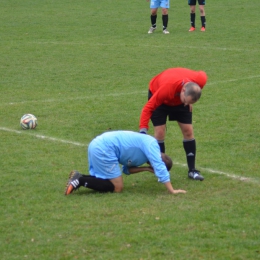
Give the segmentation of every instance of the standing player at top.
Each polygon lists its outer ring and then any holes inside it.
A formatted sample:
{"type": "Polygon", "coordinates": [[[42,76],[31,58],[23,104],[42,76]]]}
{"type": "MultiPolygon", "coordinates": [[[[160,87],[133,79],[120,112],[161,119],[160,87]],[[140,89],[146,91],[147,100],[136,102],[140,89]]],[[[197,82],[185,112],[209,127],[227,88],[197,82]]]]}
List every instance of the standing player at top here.
{"type": "Polygon", "coordinates": [[[206,28],[206,24],[205,11],[204,6],[206,1],[204,0],[188,0],[188,5],[190,5],[190,20],[191,26],[189,30],[189,32],[191,32],[195,31],[195,25],[196,7],[196,2],[198,2],[199,6],[200,15],[201,21],[201,31],[204,32],[205,32],[206,28]]]}
{"type": "Polygon", "coordinates": [[[158,142],[162,153],[165,153],[165,145],[164,141],[166,132],[166,122],[168,117],[169,121],[177,121],[183,135],[183,145],[186,155],[188,167],[188,177],[192,179],[202,181],[204,178],[195,167],[196,149],[196,143],[193,130],[192,121],[192,104],[199,100],[201,94],[201,90],[205,85],[207,81],[207,74],[203,71],[196,71],[185,68],[170,68],[155,76],[150,82],[148,92],[148,101],[143,108],[141,113],[139,126],[141,133],[147,133],[150,118],[154,127],[154,135],[158,142]]]}
{"type": "Polygon", "coordinates": [[[167,30],[168,22],[168,9],[170,4],[169,2],[170,0],[147,0],[148,3],[150,1],[150,3],[151,17],[150,15],[151,22],[151,26],[148,32],[148,34],[150,34],[154,32],[157,27],[156,28],[157,12],[159,7],[163,8],[162,9],[162,14],[163,32],[165,34],[169,34],[169,31],[167,30]]]}

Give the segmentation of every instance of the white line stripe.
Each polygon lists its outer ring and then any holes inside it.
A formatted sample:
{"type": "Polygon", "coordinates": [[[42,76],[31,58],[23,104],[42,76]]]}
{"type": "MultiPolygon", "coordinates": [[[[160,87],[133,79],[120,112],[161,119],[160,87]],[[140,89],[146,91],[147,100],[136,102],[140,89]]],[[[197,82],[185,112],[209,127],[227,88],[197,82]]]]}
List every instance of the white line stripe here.
{"type": "MultiPolygon", "coordinates": [[[[62,139],[45,136],[31,133],[27,133],[29,132],[25,130],[21,131],[11,129],[4,127],[0,127],[0,130],[8,132],[10,132],[18,134],[25,134],[36,137],[36,138],[43,139],[51,141],[63,143],[67,144],[71,144],[77,146],[83,146],[87,147],[89,145],[77,142],[70,141],[62,139]]],[[[220,171],[215,170],[207,168],[200,168],[203,170],[207,172],[215,174],[224,175],[227,177],[238,180],[246,182],[252,182],[250,183],[260,184],[260,182],[256,179],[251,178],[247,177],[238,176],[234,174],[227,173],[220,171]]],[[[187,165],[176,162],[173,163],[175,164],[183,167],[187,167],[187,165]]]]}
{"type": "MultiPolygon", "coordinates": [[[[258,51],[258,49],[248,48],[244,49],[238,48],[220,47],[212,46],[198,46],[200,47],[195,46],[187,45],[189,46],[178,44],[180,45],[175,45],[176,48],[189,49],[197,49],[212,50],[227,51],[250,52],[254,52],[258,51]]],[[[109,46],[113,47],[124,46],[125,48],[125,44],[119,44],[99,43],[92,44],[86,41],[84,42],[67,42],[55,41],[43,42],[37,41],[30,42],[30,43],[34,44],[49,45],[47,44],[58,45],[84,45],[93,46],[94,48],[98,46],[109,46]]],[[[147,48],[147,47],[151,48],[151,47],[151,45],[139,44],[138,45],[134,44],[129,44],[128,47],[131,48],[142,47],[147,48]]],[[[155,45],[152,45],[153,49],[154,48],[172,48],[172,46],[155,45]]]]}
{"type": "Polygon", "coordinates": [[[9,132],[20,134],[25,134],[41,139],[45,139],[51,141],[63,143],[67,144],[71,144],[77,146],[83,146],[87,147],[87,145],[80,143],[66,140],[57,138],[50,137],[36,134],[32,133],[27,132],[29,131],[24,130],[20,131],[7,128],[3,127],[0,127],[0,130],[4,131],[9,132]]]}
{"type": "Polygon", "coordinates": [[[242,80],[246,80],[255,78],[259,78],[260,76],[260,75],[254,75],[250,76],[242,78],[232,79],[220,81],[211,82],[206,84],[206,87],[210,85],[222,84],[223,83],[234,82],[242,80]]]}
{"type": "MultiPolygon", "coordinates": [[[[97,99],[105,99],[108,97],[117,97],[125,95],[148,94],[147,93],[148,90],[141,90],[143,91],[123,92],[109,93],[104,96],[99,94],[100,95],[91,95],[75,97],[71,98],[53,99],[37,100],[25,101],[17,102],[1,103],[0,106],[12,105],[16,105],[28,103],[50,103],[54,102],[57,103],[66,102],[69,100],[73,101],[74,100],[78,100],[97,99]]],[[[234,82],[239,81],[251,79],[260,77],[260,75],[251,75],[253,76],[243,77],[245,78],[232,79],[220,81],[211,82],[206,85],[206,87],[218,84],[222,84],[230,82],[234,82]]]]}
{"type": "Polygon", "coordinates": [[[148,89],[144,91],[143,91],[125,92],[127,93],[121,92],[113,93],[109,93],[103,96],[99,94],[100,95],[93,95],[81,96],[70,98],[54,99],[36,100],[27,101],[15,102],[5,103],[1,103],[0,106],[23,104],[28,103],[41,103],[39,102],[46,103],[56,102],[55,103],[61,102],[66,102],[69,100],[73,101],[74,100],[82,100],[93,99],[97,99],[101,98],[105,99],[110,96],[111,97],[116,97],[124,95],[131,95],[142,94],[146,94],[148,93],[148,89]]]}
{"type": "MultiPolygon", "coordinates": [[[[246,182],[257,183],[255,184],[260,184],[260,182],[256,179],[251,178],[247,177],[240,176],[233,174],[231,174],[220,171],[207,168],[204,168],[200,167],[200,169],[206,171],[210,173],[222,175],[225,175],[227,177],[238,180],[246,182]]],[[[187,166],[186,164],[182,164],[177,162],[174,162],[174,164],[179,165],[184,167],[188,167],[187,166]]]]}

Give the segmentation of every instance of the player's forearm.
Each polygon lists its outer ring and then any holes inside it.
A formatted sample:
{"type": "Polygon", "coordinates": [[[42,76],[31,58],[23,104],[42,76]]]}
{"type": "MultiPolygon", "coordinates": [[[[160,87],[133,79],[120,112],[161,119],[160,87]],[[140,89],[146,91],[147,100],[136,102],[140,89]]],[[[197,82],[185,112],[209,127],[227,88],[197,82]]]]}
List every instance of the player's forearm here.
{"type": "Polygon", "coordinates": [[[174,194],[174,190],[172,186],[171,182],[168,182],[164,183],[164,184],[169,192],[169,193],[174,194]]]}
{"type": "Polygon", "coordinates": [[[143,166],[141,167],[132,167],[128,168],[129,173],[132,174],[146,171],[150,171],[151,173],[152,169],[152,168],[148,166],[143,166]]]}
{"type": "Polygon", "coordinates": [[[140,117],[139,128],[140,129],[147,129],[148,131],[149,127],[149,121],[152,115],[152,111],[155,109],[150,108],[148,104],[147,104],[143,107],[142,112],[140,117]]]}

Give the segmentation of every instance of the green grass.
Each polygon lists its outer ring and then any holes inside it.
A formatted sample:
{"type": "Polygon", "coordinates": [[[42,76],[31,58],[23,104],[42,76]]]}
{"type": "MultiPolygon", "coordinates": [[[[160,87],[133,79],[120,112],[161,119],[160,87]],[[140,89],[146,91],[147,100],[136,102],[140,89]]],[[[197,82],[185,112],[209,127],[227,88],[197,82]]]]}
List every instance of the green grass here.
{"type": "MultiPolygon", "coordinates": [[[[147,34],[150,25],[149,14],[149,4],[145,1],[122,1],[102,0],[98,2],[93,0],[59,1],[2,0],[0,4],[0,51],[0,136],[1,140],[0,159],[1,170],[0,217],[1,224],[0,241],[1,260],[22,259],[130,259],[146,260],[185,259],[231,259],[237,260],[260,259],[260,231],[259,188],[260,184],[259,157],[260,153],[259,80],[260,47],[258,34],[260,1],[256,0],[248,1],[208,1],[206,7],[207,30],[204,34],[198,30],[189,34],[189,8],[186,1],[172,1],[169,13],[169,36],[161,33],[161,9],[158,16],[158,30],[152,35],[147,34]],[[149,80],[164,69],[178,66],[205,70],[209,78],[201,99],[194,107],[193,121],[197,143],[197,168],[201,170],[206,181],[196,182],[187,179],[187,171],[180,130],[174,122],[167,125],[166,150],[175,163],[170,175],[174,188],[186,189],[188,194],[170,195],[151,173],[143,173],[124,177],[124,191],[120,194],[101,194],[82,188],[67,198],[62,194],[70,170],[75,169],[87,174],[86,148],[89,142],[97,135],[109,129],[138,130],[140,112],[147,99],[147,89],[149,80]],[[31,131],[22,131],[19,125],[20,117],[26,113],[34,113],[38,118],[38,127],[31,131]]],[[[199,30],[200,23],[198,9],[196,23],[199,30]]],[[[153,135],[152,126],[148,134],[153,135]]]]}

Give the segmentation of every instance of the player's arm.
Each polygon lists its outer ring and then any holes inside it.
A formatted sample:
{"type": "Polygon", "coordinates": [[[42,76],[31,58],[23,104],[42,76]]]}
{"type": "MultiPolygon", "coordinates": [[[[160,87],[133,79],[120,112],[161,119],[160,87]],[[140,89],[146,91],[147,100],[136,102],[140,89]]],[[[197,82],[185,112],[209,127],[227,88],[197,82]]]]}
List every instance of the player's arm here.
{"type": "Polygon", "coordinates": [[[150,166],[141,166],[139,167],[132,167],[128,168],[129,173],[132,174],[146,171],[154,173],[153,168],[150,166]]]}
{"type": "Polygon", "coordinates": [[[124,164],[122,170],[124,174],[128,175],[137,173],[147,171],[154,173],[153,168],[151,166],[147,166],[133,167],[129,167],[125,165],[124,164]]]}
{"type": "Polygon", "coordinates": [[[165,100],[164,93],[159,93],[159,91],[155,93],[145,105],[142,110],[140,118],[139,127],[140,131],[143,132],[147,132],[147,131],[149,127],[149,121],[151,117],[154,110],[163,103],[164,98],[165,100]]]}
{"type": "Polygon", "coordinates": [[[149,154],[148,159],[152,166],[154,170],[155,174],[158,178],[158,181],[164,184],[168,191],[172,194],[182,193],[186,193],[186,191],[184,190],[179,190],[181,189],[175,190],[172,186],[172,185],[170,181],[170,175],[164,163],[161,158],[161,154],[156,140],[154,143],[153,141],[149,147],[149,154]]]}

